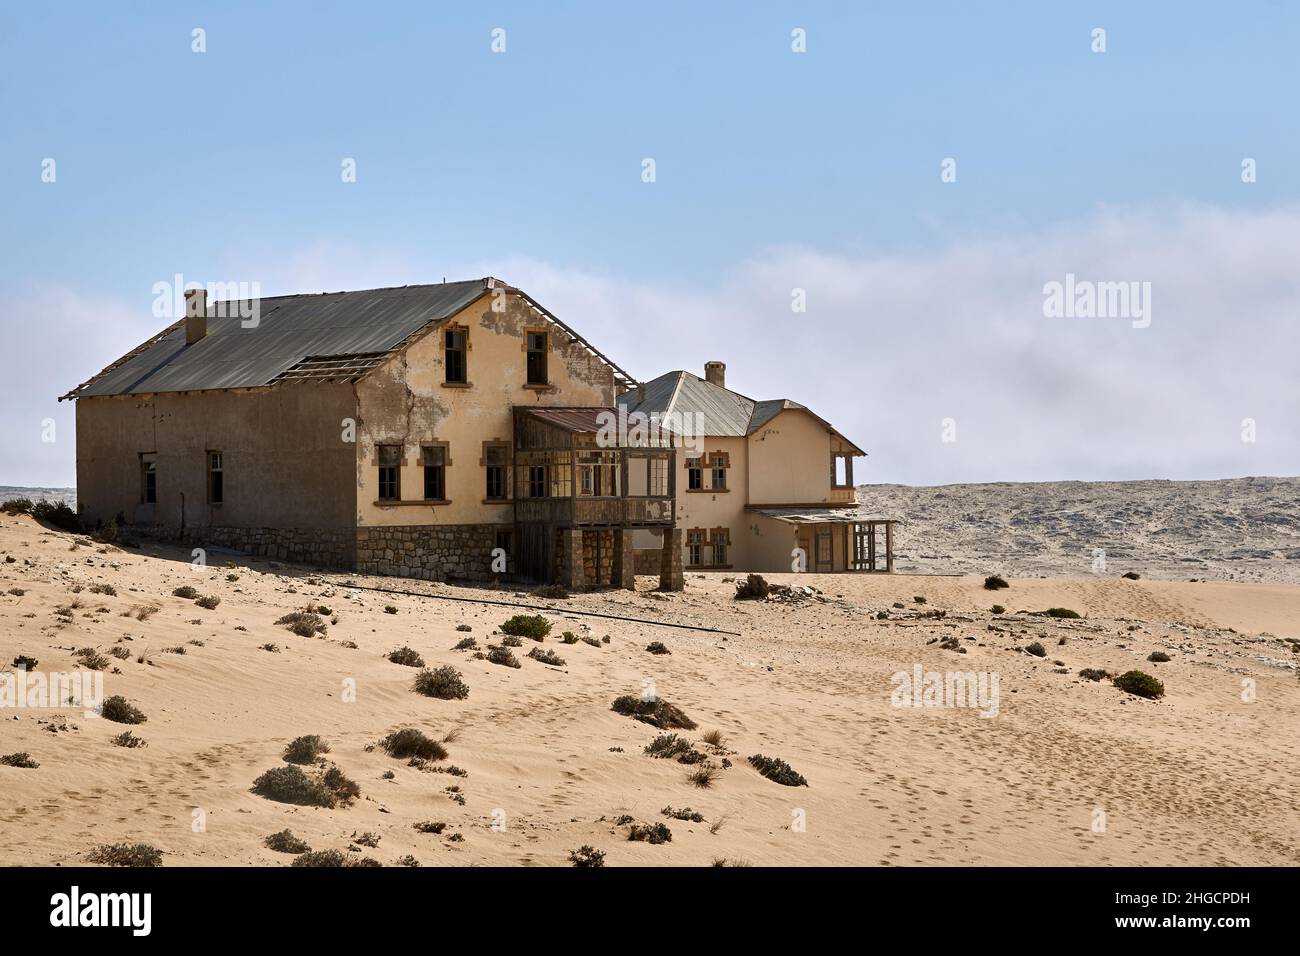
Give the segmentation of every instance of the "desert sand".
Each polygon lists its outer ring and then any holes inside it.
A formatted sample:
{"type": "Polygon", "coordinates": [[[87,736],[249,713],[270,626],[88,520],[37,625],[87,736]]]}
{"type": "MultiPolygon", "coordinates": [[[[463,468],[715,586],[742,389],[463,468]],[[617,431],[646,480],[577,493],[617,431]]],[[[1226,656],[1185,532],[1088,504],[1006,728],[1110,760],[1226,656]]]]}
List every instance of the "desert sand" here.
{"type": "Polygon", "coordinates": [[[193,568],[188,550],[142,542],[139,548],[105,545],[5,514],[0,525],[0,668],[20,654],[38,659],[37,671],[76,671],[78,648],[129,650],[103,670],[105,695],[121,694],[148,716],[131,728],[72,708],[0,710],[0,755],[28,752],[38,768],[0,767],[0,865],[84,865],[94,845],[137,840],[162,849],[164,865],[289,865],[295,857],[264,847],[267,835],[287,828],[313,847],[392,865],[408,855],[423,865],[569,865],[569,852],[586,844],[604,852],[606,865],[708,865],[720,860],[758,865],[1109,864],[1295,864],[1300,862],[1300,817],[1295,811],[1300,719],[1300,585],[1119,578],[1124,569],[1052,579],[1010,577],[1007,590],[985,591],[982,576],[772,575],[770,580],[813,590],[762,601],[734,601],[731,576],[688,574],[684,593],[609,591],[547,601],[505,585],[497,590],[338,574],[213,553],[209,567],[193,568]],[[357,801],[332,809],[288,805],[249,792],[294,737],[323,736],[332,762],[361,787],[357,801]],[[547,667],[516,647],[518,670],[451,649],[468,635],[484,648],[512,608],[372,591],[366,586],[537,606],[554,627],[540,647],[558,652],[565,666],[547,667]],[[646,682],[700,725],[683,732],[720,772],[708,789],[687,780],[692,767],[642,752],[661,731],[610,710],[615,697],[642,694],[646,682]],[[891,674],[927,670],[997,673],[1001,693],[995,718],[966,707],[900,708],[891,704],[891,674]],[[454,666],[470,688],[464,700],[434,699],[412,692],[413,670],[384,656],[403,644],[417,650],[429,667],[454,666]],[[387,755],[376,741],[406,726],[447,742],[448,757],[422,769],[387,755]],[[1165,683],[1164,699],[1150,701],[1077,676],[1081,668],[1147,671],[1165,683]],[[329,606],[326,634],[302,638],[274,621],[308,604],[329,606]],[[759,774],[746,760],[759,753],[787,761],[809,785],[785,787],[759,774]],[[626,818],[670,827],[670,843],[632,842],[626,818]],[[712,632],[578,615],[578,610],[719,629],[712,632]],[[171,593],[184,584],[221,599],[211,611],[171,593]],[[110,741],[127,729],[148,741],[144,748],[117,747],[110,741]],[[1028,612],[1070,607],[1084,617],[1061,621],[1028,612]],[[704,823],[667,818],[665,807],[695,810],[704,823]],[[440,835],[415,830],[420,821],[445,822],[440,835]],[[713,729],[725,739],[721,748],[699,743],[713,729]],[[1042,659],[1021,650],[1035,640],[1047,649],[1042,659]],[[599,640],[563,645],[565,631],[599,640]],[[143,620],[128,614],[144,605],[159,608],[143,620]],[[651,641],[663,641],[670,655],[647,653],[651,641]],[[1144,660],[1159,649],[1170,662],[1144,660]]]}

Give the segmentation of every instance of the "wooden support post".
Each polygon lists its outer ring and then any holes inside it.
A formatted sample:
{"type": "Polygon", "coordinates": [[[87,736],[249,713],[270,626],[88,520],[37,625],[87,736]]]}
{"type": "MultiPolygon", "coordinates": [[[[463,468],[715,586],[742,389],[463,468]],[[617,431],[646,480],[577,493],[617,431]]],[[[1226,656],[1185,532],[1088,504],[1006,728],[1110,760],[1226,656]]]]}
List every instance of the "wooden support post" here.
{"type": "Polygon", "coordinates": [[[661,556],[660,589],[666,591],[679,591],[684,589],[684,577],[682,557],[682,530],[678,528],[665,528],[663,535],[663,542],[661,556]]]}
{"type": "Polygon", "coordinates": [[[894,569],[893,554],[893,521],[886,521],[886,569],[887,573],[893,573],[894,569]]]}
{"type": "Polygon", "coordinates": [[[635,574],[633,540],[633,531],[628,528],[614,531],[615,542],[613,576],[612,584],[617,587],[629,590],[635,590],[635,574]]]}

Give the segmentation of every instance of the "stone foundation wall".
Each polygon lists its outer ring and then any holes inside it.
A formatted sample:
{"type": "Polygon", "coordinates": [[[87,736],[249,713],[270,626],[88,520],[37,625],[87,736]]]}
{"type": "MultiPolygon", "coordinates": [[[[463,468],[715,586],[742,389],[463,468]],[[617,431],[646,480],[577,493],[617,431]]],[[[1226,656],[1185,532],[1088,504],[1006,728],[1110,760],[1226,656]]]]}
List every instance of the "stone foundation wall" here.
{"type": "Polygon", "coordinates": [[[658,547],[651,549],[634,549],[634,567],[636,575],[652,575],[656,576],[660,575],[662,549],[658,547]]]}
{"type": "MultiPolygon", "coordinates": [[[[492,572],[492,551],[496,546],[496,532],[512,529],[512,525],[481,524],[477,525],[361,527],[356,530],[356,570],[365,573],[407,577],[438,581],[450,578],[479,581],[488,581],[506,575],[492,572]]],[[[508,562],[508,571],[513,571],[513,562],[508,562]]]]}
{"type": "Polygon", "coordinates": [[[583,572],[584,582],[589,586],[596,585],[609,586],[613,581],[615,546],[615,535],[613,530],[583,530],[583,572]],[[599,567],[597,567],[597,554],[599,550],[599,567]]]}
{"type": "MultiPolygon", "coordinates": [[[[156,526],[149,528],[133,528],[130,533],[197,547],[219,546],[274,560],[350,570],[355,566],[355,535],[352,529],[298,529],[207,527],[181,529],[156,526]]],[[[221,563],[209,558],[209,564],[221,563]]]]}

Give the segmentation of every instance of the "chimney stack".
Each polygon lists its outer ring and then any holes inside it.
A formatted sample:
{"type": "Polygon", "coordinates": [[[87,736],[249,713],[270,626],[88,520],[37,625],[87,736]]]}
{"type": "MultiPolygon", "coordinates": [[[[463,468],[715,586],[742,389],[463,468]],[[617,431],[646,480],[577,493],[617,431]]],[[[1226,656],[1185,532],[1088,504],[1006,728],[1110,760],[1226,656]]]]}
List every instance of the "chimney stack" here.
{"type": "Polygon", "coordinates": [[[725,388],[725,373],[726,367],[724,362],[714,360],[705,363],[705,380],[711,384],[725,388]]]}
{"type": "Polygon", "coordinates": [[[207,313],[206,290],[202,288],[185,290],[185,322],[186,346],[192,345],[206,336],[207,332],[207,313]]]}

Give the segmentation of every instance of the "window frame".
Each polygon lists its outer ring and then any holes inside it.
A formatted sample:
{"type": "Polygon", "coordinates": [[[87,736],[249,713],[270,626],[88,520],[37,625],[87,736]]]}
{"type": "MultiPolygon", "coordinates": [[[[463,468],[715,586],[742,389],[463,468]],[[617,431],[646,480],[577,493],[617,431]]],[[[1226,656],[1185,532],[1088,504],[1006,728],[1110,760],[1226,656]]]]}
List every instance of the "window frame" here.
{"type": "Polygon", "coordinates": [[[495,438],[494,440],[483,441],[480,464],[484,469],[484,492],[483,503],[493,503],[508,502],[510,498],[509,476],[511,471],[510,464],[510,443],[495,438]],[[500,496],[492,496],[492,471],[499,467],[500,496]],[[489,452],[499,449],[502,457],[500,465],[494,465],[489,462],[489,452]]]}
{"type": "Polygon", "coordinates": [[[375,464],[377,468],[377,479],[376,500],[380,502],[398,502],[402,500],[401,489],[401,474],[404,461],[404,448],[402,444],[396,443],[376,443],[375,448],[375,464]],[[396,449],[396,464],[384,464],[385,450],[396,449]],[[392,471],[391,481],[386,482],[384,473],[387,469],[392,471]],[[391,495],[384,495],[386,485],[391,485],[391,495]]]}
{"type": "Polygon", "coordinates": [[[470,385],[468,371],[469,329],[462,325],[449,325],[443,331],[443,343],[444,385],[454,387],[466,387],[470,385]],[[452,378],[452,355],[458,356],[460,378],[452,378]],[[451,341],[455,337],[459,337],[459,346],[454,348],[451,341]]]}
{"type": "Polygon", "coordinates": [[[832,451],[830,461],[830,479],[832,489],[841,490],[854,488],[853,475],[853,456],[851,452],[832,451]],[[842,458],[844,462],[844,483],[838,482],[838,463],[842,458]]]}
{"type": "Polygon", "coordinates": [[[686,488],[687,492],[705,491],[703,483],[703,458],[686,458],[687,481],[686,488]]]}
{"type": "Polygon", "coordinates": [[[139,453],[140,475],[140,505],[157,505],[157,453],[139,453]]]}
{"type": "Polygon", "coordinates": [[[219,450],[207,450],[205,454],[207,463],[207,504],[218,506],[224,504],[224,460],[223,453],[219,450]]]}
{"type": "Polygon", "coordinates": [[[444,504],[450,501],[447,495],[447,471],[452,464],[448,442],[442,441],[421,442],[419,464],[422,469],[422,502],[444,504]],[[430,469],[434,469],[441,494],[435,497],[428,496],[430,469]],[[432,461],[431,458],[440,458],[440,461],[432,461]]]}
{"type": "Polygon", "coordinates": [[[551,349],[550,329],[535,327],[524,329],[525,375],[525,388],[549,388],[551,384],[549,374],[549,353],[551,349]],[[533,355],[539,356],[538,361],[541,367],[541,380],[536,380],[533,375],[533,355]],[[533,348],[533,336],[540,336],[542,341],[541,348],[533,348]]]}

